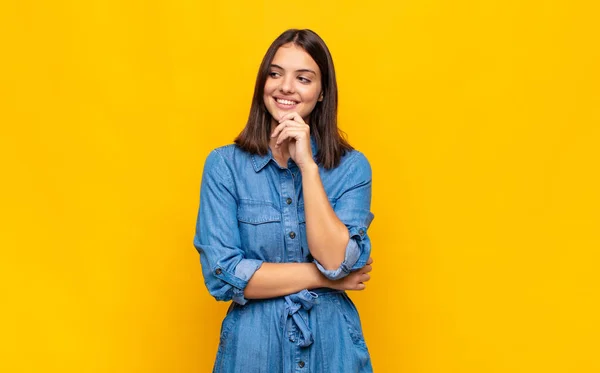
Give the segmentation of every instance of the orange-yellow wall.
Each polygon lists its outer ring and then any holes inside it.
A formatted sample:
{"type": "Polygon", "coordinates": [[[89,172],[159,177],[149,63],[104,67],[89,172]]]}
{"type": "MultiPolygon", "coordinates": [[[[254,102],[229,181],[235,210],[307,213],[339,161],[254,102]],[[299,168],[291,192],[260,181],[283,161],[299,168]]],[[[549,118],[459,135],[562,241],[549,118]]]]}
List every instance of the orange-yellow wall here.
{"type": "Polygon", "coordinates": [[[374,171],[373,213],[374,273],[366,292],[351,294],[361,313],[376,372],[445,373],[600,372],[599,254],[600,244],[600,12],[596,1],[492,0],[322,1],[285,2],[277,1],[7,1],[0,4],[0,207],[0,297],[0,372],[209,372],[216,352],[219,327],[227,305],[213,300],[204,288],[196,251],[192,245],[203,159],[212,148],[230,142],[245,123],[258,64],[270,42],[287,27],[313,28],[326,40],[334,56],[340,85],[340,123],[352,143],[369,157],[374,171]]]}

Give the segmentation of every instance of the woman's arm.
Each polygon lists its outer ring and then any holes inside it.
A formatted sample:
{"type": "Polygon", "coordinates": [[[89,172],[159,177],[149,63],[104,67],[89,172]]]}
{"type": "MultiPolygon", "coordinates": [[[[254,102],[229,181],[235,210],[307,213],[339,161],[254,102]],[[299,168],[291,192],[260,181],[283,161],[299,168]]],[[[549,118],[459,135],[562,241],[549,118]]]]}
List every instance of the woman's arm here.
{"type": "Polygon", "coordinates": [[[255,299],[268,298],[292,294],[304,289],[311,289],[326,286],[326,279],[319,271],[314,263],[263,263],[260,269],[256,271],[248,283],[244,291],[245,298],[250,299],[255,299]]]}
{"type": "Polygon", "coordinates": [[[369,273],[372,269],[371,265],[373,260],[369,259],[368,263],[361,269],[339,280],[329,280],[319,271],[314,263],[263,263],[261,267],[257,270],[249,281],[244,291],[244,297],[247,299],[261,299],[288,295],[306,289],[312,289],[320,287],[327,287],[340,290],[365,290],[365,282],[370,279],[369,273]]]}
{"type": "Polygon", "coordinates": [[[334,271],[341,265],[345,258],[346,250],[350,237],[347,227],[337,216],[330,204],[320,178],[319,169],[313,158],[310,143],[310,128],[297,112],[285,114],[279,121],[279,125],[274,129],[271,137],[276,138],[275,147],[280,147],[286,140],[291,139],[288,146],[289,154],[298,166],[302,174],[302,184],[305,209],[307,236],[309,251],[325,270],[334,271]]]}
{"type": "Polygon", "coordinates": [[[310,252],[313,257],[318,260],[325,269],[330,270],[334,270],[340,266],[344,259],[346,249],[350,236],[347,228],[339,219],[330,204],[321,181],[318,167],[315,162],[300,168],[302,175],[302,184],[305,207],[307,239],[310,252]]]}

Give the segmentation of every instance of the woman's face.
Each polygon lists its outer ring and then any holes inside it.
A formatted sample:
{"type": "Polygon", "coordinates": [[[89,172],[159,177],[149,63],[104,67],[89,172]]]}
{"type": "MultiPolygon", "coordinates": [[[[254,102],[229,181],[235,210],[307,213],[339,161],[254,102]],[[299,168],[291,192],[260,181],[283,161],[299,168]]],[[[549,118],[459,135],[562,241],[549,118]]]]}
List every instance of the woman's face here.
{"type": "Polygon", "coordinates": [[[310,114],[318,101],[322,101],[321,92],[321,73],[318,66],[311,56],[301,48],[291,43],[280,46],[273,58],[264,88],[264,102],[275,123],[284,115],[291,112],[297,112],[307,124],[310,114]]]}

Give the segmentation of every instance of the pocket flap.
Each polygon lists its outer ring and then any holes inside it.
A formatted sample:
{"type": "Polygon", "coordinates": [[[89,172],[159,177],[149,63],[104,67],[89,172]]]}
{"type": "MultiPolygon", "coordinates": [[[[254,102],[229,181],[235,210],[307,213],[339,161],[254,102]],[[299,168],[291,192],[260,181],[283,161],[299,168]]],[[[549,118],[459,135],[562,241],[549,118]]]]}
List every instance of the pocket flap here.
{"type": "Polygon", "coordinates": [[[238,206],[237,215],[238,220],[245,223],[254,224],[260,224],[264,223],[281,221],[281,212],[272,205],[268,203],[243,201],[238,206]]]}

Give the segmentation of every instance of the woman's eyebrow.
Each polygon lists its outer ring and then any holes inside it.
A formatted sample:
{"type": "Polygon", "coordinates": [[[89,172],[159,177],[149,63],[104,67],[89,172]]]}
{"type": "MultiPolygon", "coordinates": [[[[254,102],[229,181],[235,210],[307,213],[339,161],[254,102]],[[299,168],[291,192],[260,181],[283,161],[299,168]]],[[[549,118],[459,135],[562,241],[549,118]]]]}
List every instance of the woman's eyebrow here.
{"type": "MultiPolygon", "coordinates": [[[[299,69],[295,71],[298,72],[308,72],[312,73],[316,75],[315,71],[308,69],[299,69]]],[[[277,68],[285,71],[286,70],[282,67],[276,64],[271,64],[271,67],[277,68]]]]}

